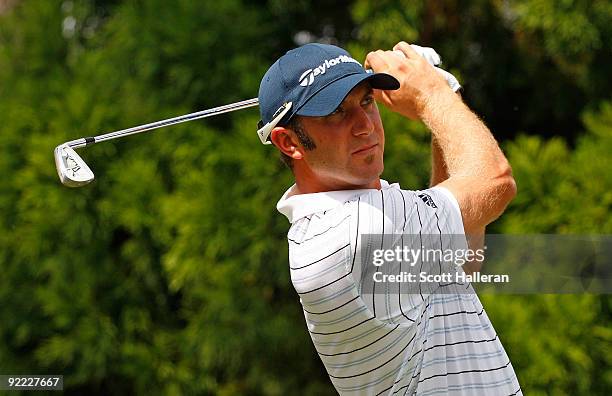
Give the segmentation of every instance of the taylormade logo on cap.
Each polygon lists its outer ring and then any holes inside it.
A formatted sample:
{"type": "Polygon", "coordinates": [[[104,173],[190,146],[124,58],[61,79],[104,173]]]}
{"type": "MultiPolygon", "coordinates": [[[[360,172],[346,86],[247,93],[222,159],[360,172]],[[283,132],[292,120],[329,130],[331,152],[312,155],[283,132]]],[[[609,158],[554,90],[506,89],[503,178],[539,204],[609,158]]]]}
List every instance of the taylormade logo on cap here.
{"type": "MultiPolygon", "coordinates": [[[[373,89],[391,90],[399,88],[399,83],[393,76],[383,73],[369,73],[345,50],[339,47],[327,44],[309,43],[288,51],[273,63],[262,78],[258,95],[261,120],[258,131],[267,126],[270,131],[276,126],[286,126],[295,115],[312,117],[329,115],[337,108],[352,89],[360,83],[367,80],[373,89]],[[276,118],[282,113],[281,119],[276,118]]],[[[267,141],[269,136],[260,135],[261,141],[267,141]]]]}
{"type": "Polygon", "coordinates": [[[344,55],[339,56],[331,59],[327,59],[320,65],[313,69],[308,69],[302,73],[298,80],[301,86],[305,87],[313,84],[316,76],[320,75],[325,74],[327,70],[336,65],[340,63],[355,63],[361,66],[361,64],[356,60],[348,56],[344,55]]]}

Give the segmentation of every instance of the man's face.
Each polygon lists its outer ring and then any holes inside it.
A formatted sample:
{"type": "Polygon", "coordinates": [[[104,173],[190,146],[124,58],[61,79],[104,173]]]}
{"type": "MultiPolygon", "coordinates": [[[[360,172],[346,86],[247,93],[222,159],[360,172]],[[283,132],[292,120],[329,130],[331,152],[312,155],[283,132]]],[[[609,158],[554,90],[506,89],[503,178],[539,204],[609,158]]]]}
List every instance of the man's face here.
{"type": "Polygon", "coordinates": [[[319,184],[322,191],[363,188],[379,188],[379,177],[383,171],[384,131],[378,110],[373,96],[373,92],[368,82],[363,82],[353,89],[338,108],[331,115],[320,117],[300,117],[301,125],[314,142],[317,148],[303,151],[303,158],[297,166],[302,167],[305,176],[310,184],[319,184]]]}

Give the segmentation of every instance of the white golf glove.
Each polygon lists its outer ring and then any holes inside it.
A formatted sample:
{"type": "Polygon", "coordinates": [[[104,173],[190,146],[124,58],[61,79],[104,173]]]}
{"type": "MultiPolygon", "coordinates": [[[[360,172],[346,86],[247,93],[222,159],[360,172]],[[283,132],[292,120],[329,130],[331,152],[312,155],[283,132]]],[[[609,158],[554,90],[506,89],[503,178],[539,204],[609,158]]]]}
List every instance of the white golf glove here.
{"type": "MultiPolygon", "coordinates": [[[[426,59],[446,80],[451,89],[456,93],[461,87],[461,86],[456,78],[450,73],[438,67],[442,63],[441,58],[437,52],[433,48],[427,47],[423,47],[413,44],[409,45],[420,55],[426,59]]],[[[393,51],[399,55],[397,56],[405,57],[402,51],[397,50],[393,51]]]]}

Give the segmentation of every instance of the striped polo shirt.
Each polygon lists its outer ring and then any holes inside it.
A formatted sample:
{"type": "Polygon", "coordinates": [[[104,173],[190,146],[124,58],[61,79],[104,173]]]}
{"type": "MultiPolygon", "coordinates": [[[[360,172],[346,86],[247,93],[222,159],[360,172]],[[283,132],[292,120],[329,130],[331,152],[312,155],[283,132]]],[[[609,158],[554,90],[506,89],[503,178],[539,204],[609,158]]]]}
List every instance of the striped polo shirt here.
{"type": "Polygon", "coordinates": [[[342,395],[523,395],[508,357],[478,297],[469,284],[457,283],[437,284],[445,290],[421,290],[417,293],[404,293],[394,285],[367,282],[371,274],[362,262],[371,245],[378,245],[380,237],[387,240],[380,245],[387,248],[406,243],[400,235],[414,236],[422,247],[440,248],[445,247],[458,248],[467,247],[464,237],[443,243],[442,235],[465,234],[458,202],[447,189],[436,187],[421,191],[402,190],[399,185],[381,180],[381,189],[346,190],[295,195],[295,184],[286,192],[277,204],[277,209],[289,219],[291,226],[288,233],[290,272],[293,285],[300,298],[309,334],[335,388],[342,395]]]}

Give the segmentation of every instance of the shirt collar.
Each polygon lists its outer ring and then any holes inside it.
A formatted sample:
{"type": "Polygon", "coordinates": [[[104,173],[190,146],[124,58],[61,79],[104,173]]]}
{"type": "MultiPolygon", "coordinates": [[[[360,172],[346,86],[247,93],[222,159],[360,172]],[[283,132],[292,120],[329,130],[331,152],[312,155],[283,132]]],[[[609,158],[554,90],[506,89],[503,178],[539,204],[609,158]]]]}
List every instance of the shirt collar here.
{"type": "MultiPolygon", "coordinates": [[[[354,197],[371,191],[374,189],[341,190],[304,194],[296,194],[298,187],[294,184],[285,192],[278,202],[276,207],[279,212],[286,216],[291,223],[309,215],[331,209],[350,200],[354,197]]],[[[386,181],[381,178],[381,188],[385,189],[397,186],[397,182],[391,185],[386,181]]]]}

